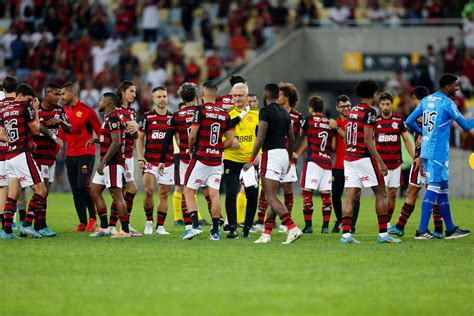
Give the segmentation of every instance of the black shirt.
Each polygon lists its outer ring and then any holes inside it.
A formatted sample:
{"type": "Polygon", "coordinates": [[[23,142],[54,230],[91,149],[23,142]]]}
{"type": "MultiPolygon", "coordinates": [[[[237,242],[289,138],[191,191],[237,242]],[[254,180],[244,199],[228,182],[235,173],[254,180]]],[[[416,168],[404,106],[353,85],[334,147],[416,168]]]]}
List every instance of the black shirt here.
{"type": "Polygon", "coordinates": [[[288,136],[288,132],[291,125],[291,120],[289,115],[287,111],[277,103],[272,103],[267,106],[261,109],[259,113],[259,121],[264,121],[268,123],[268,127],[266,135],[263,143],[262,150],[266,151],[274,149],[286,149],[286,137],[288,136]]]}

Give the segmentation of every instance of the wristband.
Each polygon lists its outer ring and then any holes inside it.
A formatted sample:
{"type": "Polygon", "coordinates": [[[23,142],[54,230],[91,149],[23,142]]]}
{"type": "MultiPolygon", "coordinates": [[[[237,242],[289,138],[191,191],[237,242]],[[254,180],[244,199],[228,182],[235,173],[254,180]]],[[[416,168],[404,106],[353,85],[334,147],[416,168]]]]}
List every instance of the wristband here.
{"type": "Polygon", "coordinates": [[[56,140],[57,138],[57,136],[53,134],[51,138],[53,139],[51,140],[56,140]]]}
{"type": "Polygon", "coordinates": [[[140,161],[145,163],[145,160],[143,159],[138,159],[138,162],[140,162],[140,161]]]}
{"type": "Polygon", "coordinates": [[[250,164],[251,163],[254,163],[255,159],[255,157],[251,156],[249,159],[250,164]]]}

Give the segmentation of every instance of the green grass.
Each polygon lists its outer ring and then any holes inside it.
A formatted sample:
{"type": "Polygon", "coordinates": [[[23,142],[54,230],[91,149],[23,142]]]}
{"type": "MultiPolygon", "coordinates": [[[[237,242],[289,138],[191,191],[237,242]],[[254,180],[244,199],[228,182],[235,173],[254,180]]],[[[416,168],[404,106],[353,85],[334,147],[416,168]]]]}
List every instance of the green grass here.
{"type": "MultiPolygon", "coordinates": [[[[191,241],[180,240],[181,228],[172,227],[172,213],[167,220],[167,228],[172,235],[114,240],[109,238],[93,239],[82,233],[70,233],[77,220],[70,195],[52,194],[49,198],[48,225],[60,234],[57,238],[39,240],[25,239],[17,241],[0,240],[1,282],[0,315],[261,315],[385,315],[470,315],[474,314],[473,297],[473,236],[458,240],[441,240],[415,241],[413,237],[419,218],[419,206],[407,227],[403,243],[398,245],[376,244],[377,226],[372,198],[363,198],[357,236],[363,243],[359,245],[344,245],[339,243],[340,234],[319,235],[321,219],[319,198],[315,197],[315,226],[317,233],[305,236],[294,244],[287,246],[281,245],[285,235],[274,232],[272,245],[254,245],[255,235],[248,239],[208,241],[207,227],[203,236],[191,241]]],[[[472,200],[454,200],[452,204],[455,222],[466,228],[473,228],[472,200]]],[[[142,196],[137,196],[133,216],[133,226],[143,229],[144,215],[141,207],[142,196]]],[[[301,199],[296,197],[294,212],[298,224],[302,224],[301,199]]],[[[396,217],[402,204],[400,199],[397,204],[396,217]]]]}

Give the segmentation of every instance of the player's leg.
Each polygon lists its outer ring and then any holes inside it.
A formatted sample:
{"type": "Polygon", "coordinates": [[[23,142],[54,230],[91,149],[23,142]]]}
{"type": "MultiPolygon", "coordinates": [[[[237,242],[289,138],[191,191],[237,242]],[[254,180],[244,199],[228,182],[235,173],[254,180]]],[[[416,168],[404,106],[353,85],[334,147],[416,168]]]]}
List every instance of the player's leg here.
{"type": "Polygon", "coordinates": [[[228,160],[224,160],[224,170],[223,179],[225,186],[225,205],[227,220],[229,227],[229,231],[228,238],[238,238],[237,229],[237,195],[240,190],[240,181],[239,177],[241,168],[241,164],[236,163],[228,160]]]}
{"type": "Polygon", "coordinates": [[[404,204],[400,212],[400,215],[396,224],[391,226],[389,230],[389,234],[394,234],[398,236],[403,236],[405,227],[415,207],[418,194],[421,189],[421,186],[417,186],[412,184],[409,184],[406,192],[406,196],[404,204]]]}
{"type": "Polygon", "coordinates": [[[220,229],[221,207],[220,202],[219,189],[208,187],[209,198],[211,199],[211,211],[212,225],[210,239],[213,240],[219,240],[220,238],[220,229]]]}
{"type": "Polygon", "coordinates": [[[205,166],[197,160],[192,159],[190,162],[185,175],[183,193],[185,197],[188,212],[192,222],[192,229],[183,235],[183,239],[189,240],[203,233],[199,226],[198,210],[198,206],[197,202],[196,195],[197,190],[201,187],[205,171],[205,166]]]}
{"type": "Polygon", "coordinates": [[[246,209],[247,201],[246,193],[244,185],[240,185],[240,190],[237,196],[237,201],[236,205],[237,209],[237,225],[243,225],[245,220],[246,209]]]}
{"type": "Polygon", "coordinates": [[[305,223],[305,226],[302,232],[306,234],[313,233],[312,222],[312,218],[314,210],[313,205],[313,190],[309,189],[302,189],[303,215],[305,223]]]}
{"type": "Polygon", "coordinates": [[[88,232],[89,231],[93,231],[97,223],[96,220],[96,212],[90,196],[89,187],[90,181],[94,167],[95,157],[91,155],[85,155],[79,157],[79,167],[80,171],[77,180],[77,189],[79,193],[80,198],[84,201],[88,211],[89,216],[89,220],[86,228],[88,232]]]}
{"type": "Polygon", "coordinates": [[[317,172],[319,175],[319,181],[318,190],[319,188],[322,204],[322,214],[323,222],[321,230],[321,233],[329,233],[329,225],[332,208],[331,194],[332,182],[332,171],[323,169],[316,165],[318,171],[317,172]]]}
{"type": "Polygon", "coordinates": [[[105,185],[95,183],[94,178],[90,191],[91,197],[95,206],[95,208],[100,219],[100,226],[103,230],[108,228],[107,209],[106,203],[104,199],[102,194],[105,188],[105,185]]]}
{"type": "Polygon", "coordinates": [[[5,225],[4,220],[4,214],[5,204],[7,199],[8,191],[8,186],[5,185],[0,187],[0,219],[2,223],[2,228],[0,232],[0,238],[2,234],[3,235],[5,225]]]}
{"type": "Polygon", "coordinates": [[[387,206],[388,222],[390,223],[392,217],[396,206],[396,202],[398,187],[388,187],[387,192],[387,198],[388,198],[387,202],[387,206]]]}
{"type": "Polygon", "coordinates": [[[153,197],[155,190],[156,183],[157,181],[156,176],[146,171],[143,175],[143,182],[144,188],[143,203],[144,211],[146,216],[146,220],[144,234],[148,235],[153,233],[153,216],[154,204],[153,197]]]}
{"type": "Polygon", "coordinates": [[[268,206],[268,203],[265,197],[265,192],[261,189],[258,202],[258,212],[255,230],[255,232],[263,232],[263,226],[268,206]]]}
{"type": "Polygon", "coordinates": [[[443,220],[442,215],[440,211],[437,202],[434,206],[433,211],[433,216],[434,230],[431,234],[440,239],[444,238],[443,231],[443,220]]]}
{"type": "Polygon", "coordinates": [[[22,189],[20,183],[17,178],[10,175],[9,180],[8,189],[8,193],[4,208],[4,233],[1,238],[8,239],[14,239],[18,238],[13,233],[12,225],[17,201],[21,193],[22,189]]]}
{"type": "Polygon", "coordinates": [[[157,210],[157,215],[156,228],[155,233],[157,234],[164,235],[168,235],[169,233],[165,230],[164,225],[166,219],[168,207],[168,197],[170,190],[170,185],[160,184],[158,190],[159,202],[157,210]]]}
{"type": "Polygon", "coordinates": [[[340,233],[340,227],[342,220],[342,195],[344,191],[344,169],[332,169],[333,180],[332,185],[332,200],[335,216],[336,214],[336,221],[334,226],[331,232],[334,233],[340,233]]]}
{"type": "Polygon", "coordinates": [[[184,200],[183,191],[183,187],[180,185],[176,185],[174,189],[173,196],[173,205],[174,225],[177,226],[182,226],[184,223],[184,219],[182,213],[183,213],[182,202],[184,200]]]}
{"type": "Polygon", "coordinates": [[[245,210],[245,214],[244,227],[242,231],[242,236],[244,237],[248,237],[251,229],[252,228],[258,203],[258,187],[250,186],[252,187],[245,188],[246,204],[245,210]]]}
{"type": "Polygon", "coordinates": [[[25,222],[23,227],[21,231],[22,233],[32,237],[39,238],[43,234],[39,234],[33,227],[32,224],[33,220],[38,217],[39,211],[46,208],[46,200],[47,190],[45,185],[43,181],[30,185],[30,187],[33,191],[33,195],[28,203],[28,211],[25,218],[25,222]]]}
{"type": "MultiPolygon", "coordinates": [[[[293,206],[294,201],[293,190],[292,185],[294,184],[291,182],[284,182],[281,184],[284,196],[284,204],[290,214],[291,214],[293,206]]],[[[284,224],[280,224],[279,232],[285,233],[289,230],[287,228],[284,224]]]]}
{"type": "MultiPolygon", "coordinates": [[[[128,216],[130,217],[130,215],[133,209],[133,204],[135,196],[138,190],[136,183],[134,179],[134,158],[127,158],[125,161],[124,180],[125,178],[124,189],[124,199],[126,203],[127,207],[128,216]]],[[[129,223],[129,228],[132,230],[136,230],[130,225],[129,223]]],[[[130,218],[129,221],[130,223],[130,218]]]]}
{"type": "Polygon", "coordinates": [[[346,187],[346,197],[343,205],[341,222],[342,226],[342,232],[341,243],[360,243],[351,236],[351,230],[353,210],[354,204],[357,197],[360,193],[360,187],[346,187]]]}
{"type": "Polygon", "coordinates": [[[66,167],[68,180],[70,184],[71,190],[73,195],[73,199],[75,207],[79,220],[79,224],[74,231],[84,231],[87,225],[87,220],[86,205],[85,200],[82,199],[78,186],[78,179],[82,171],[79,165],[79,157],[72,157],[68,156],[65,160],[66,167]]]}
{"type": "Polygon", "coordinates": [[[118,213],[122,228],[119,232],[115,233],[112,237],[118,238],[125,237],[130,237],[128,214],[126,203],[123,197],[122,187],[109,187],[108,189],[113,201],[117,208],[118,213]]]}
{"type": "Polygon", "coordinates": [[[446,227],[446,239],[455,239],[464,237],[470,234],[470,230],[464,230],[459,228],[459,226],[455,226],[452,218],[448,193],[448,180],[443,180],[448,178],[443,176],[443,178],[437,200],[439,210],[444,220],[446,227]]]}

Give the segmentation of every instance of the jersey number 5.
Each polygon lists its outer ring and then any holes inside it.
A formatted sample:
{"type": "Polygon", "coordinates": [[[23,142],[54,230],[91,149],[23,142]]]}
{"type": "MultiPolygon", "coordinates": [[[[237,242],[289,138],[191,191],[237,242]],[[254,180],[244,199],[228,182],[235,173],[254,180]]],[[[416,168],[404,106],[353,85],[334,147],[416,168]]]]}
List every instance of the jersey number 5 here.
{"type": "Polygon", "coordinates": [[[426,127],[428,133],[430,133],[433,131],[437,115],[437,112],[431,111],[424,111],[423,114],[423,127],[426,127]]]}

